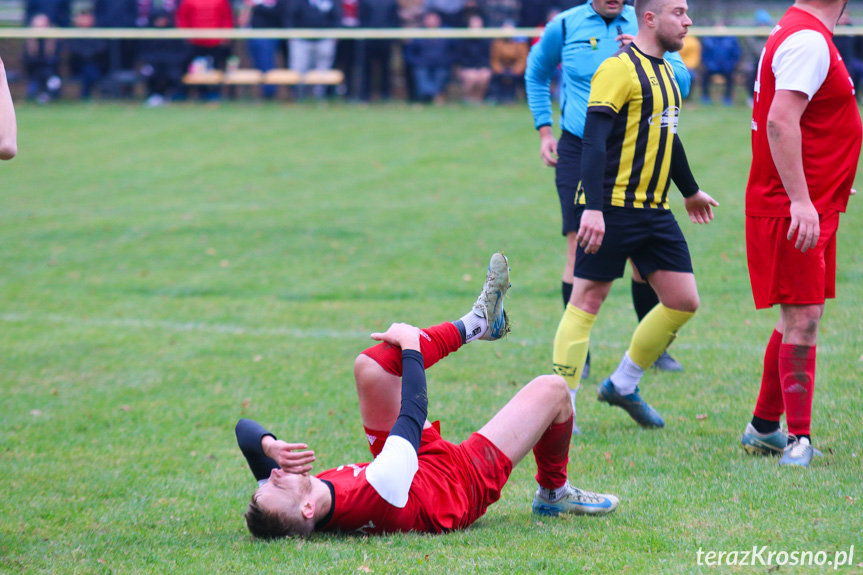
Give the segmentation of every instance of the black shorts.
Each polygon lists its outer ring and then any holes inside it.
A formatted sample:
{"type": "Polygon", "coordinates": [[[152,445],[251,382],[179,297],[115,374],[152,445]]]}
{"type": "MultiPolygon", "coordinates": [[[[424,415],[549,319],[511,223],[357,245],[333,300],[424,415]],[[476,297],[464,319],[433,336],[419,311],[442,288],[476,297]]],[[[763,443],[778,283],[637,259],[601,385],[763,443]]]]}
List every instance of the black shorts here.
{"type": "Polygon", "coordinates": [[[575,204],[575,197],[581,178],[582,144],[582,139],[564,130],[558,142],[558,160],[555,173],[555,180],[561,206],[562,220],[562,235],[566,235],[571,232],[577,232],[580,220],[580,210],[575,204]]]}
{"type": "Polygon", "coordinates": [[[693,272],[690,254],[683,234],[671,211],[660,209],[606,207],[604,211],[605,233],[600,249],[594,254],[585,254],[583,247],[578,247],[574,273],[575,277],[596,281],[612,281],[623,276],[627,259],[631,259],[643,278],[656,271],[693,272]]]}

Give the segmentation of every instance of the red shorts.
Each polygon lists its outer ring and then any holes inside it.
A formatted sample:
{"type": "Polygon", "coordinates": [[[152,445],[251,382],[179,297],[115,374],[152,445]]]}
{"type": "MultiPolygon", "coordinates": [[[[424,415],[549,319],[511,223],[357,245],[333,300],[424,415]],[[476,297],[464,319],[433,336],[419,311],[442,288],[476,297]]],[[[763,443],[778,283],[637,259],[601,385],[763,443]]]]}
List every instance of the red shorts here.
{"type": "Polygon", "coordinates": [[[836,249],[836,235],[839,223],[839,212],[831,212],[820,216],[820,235],[816,247],[804,253],[794,247],[796,238],[788,241],[787,234],[791,221],[790,217],[772,217],[746,216],[746,235],[747,257],[752,290],[756,308],[763,309],[777,304],[800,305],[817,305],[835,297],[836,249]]]}

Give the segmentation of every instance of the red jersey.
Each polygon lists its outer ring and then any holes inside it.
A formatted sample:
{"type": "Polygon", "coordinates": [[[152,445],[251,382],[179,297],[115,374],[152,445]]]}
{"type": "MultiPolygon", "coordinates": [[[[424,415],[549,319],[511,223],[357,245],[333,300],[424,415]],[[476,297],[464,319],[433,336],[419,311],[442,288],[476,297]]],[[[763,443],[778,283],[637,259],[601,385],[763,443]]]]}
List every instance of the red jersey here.
{"type": "Polygon", "coordinates": [[[812,78],[800,69],[815,69],[810,59],[817,58],[817,49],[823,51],[823,82],[809,95],[810,101],[801,119],[803,166],[810,197],[819,214],[845,210],[855,176],[861,148],[861,120],[856,101],[853,82],[832,39],[832,33],[814,15],[792,6],[773,30],[764,49],[759,66],[752,121],[752,146],[753,158],[746,196],[746,215],[790,218],[790,202],[772,158],[767,135],[767,118],[777,87],[777,72],[781,72],[778,89],[793,89],[804,92],[812,78]],[[820,39],[813,32],[825,38],[829,58],[820,39]],[[791,46],[802,40],[809,45],[791,46]]]}
{"type": "MultiPolygon", "coordinates": [[[[181,28],[234,28],[233,10],[228,0],[181,0],[176,13],[176,27],[181,28]]],[[[226,40],[214,39],[192,39],[190,43],[204,47],[213,47],[227,42],[226,40]]]]}
{"type": "Polygon", "coordinates": [[[366,478],[369,463],[345,465],[320,473],[316,477],[330,484],[333,497],[333,506],[330,517],[315,529],[326,531],[341,531],[374,534],[411,531],[437,533],[467,527],[484,514],[487,507],[499,498],[500,491],[512,468],[512,462],[485,438],[477,434],[458,446],[442,439],[436,425],[423,431],[418,457],[418,469],[412,481],[407,504],[401,509],[384,500],[366,478]]]}

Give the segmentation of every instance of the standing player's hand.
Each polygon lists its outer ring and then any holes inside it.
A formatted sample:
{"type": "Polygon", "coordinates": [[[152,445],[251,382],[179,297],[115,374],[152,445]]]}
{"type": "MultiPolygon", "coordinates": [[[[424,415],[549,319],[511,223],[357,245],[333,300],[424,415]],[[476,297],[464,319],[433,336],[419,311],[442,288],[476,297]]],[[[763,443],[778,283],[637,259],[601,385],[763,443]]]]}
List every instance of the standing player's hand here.
{"type": "Polygon", "coordinates": [[[800,250],[804,253],[809,249],[814,248],[817,244],[820,234],[820,222],[818,214],[811,201],[803,203],[801,202],[792,202],[790,207],[791,223],[787,235],[787,240],[793,240],[795,232],[798,232],[795,244],[795,248],[800,250]]]}
{"type": "Polygon", "coordinates": [[[582,214],[580,225],[576,238],[579,245],[584,249],[585,253],[590,254],[596,253],[599,249],[604,238],[605,228],[603,213],[601,210],[589,210],[585,209],[582,214]]]}
{"type": "Polygon", "coordinates": [[[541,139],[541,156],[546,166],[550,167],[554,167],[557,165],[558,157],[558,143],[550,127],[548,126],[543,126],[539,131],[541,139]]]}
{"type": "Polygon", "coordinates": [[[420,331],[417,327],[404,323],[393,323],[387,331],[383,333],[372,333],[371,338],[378,341],[382,341],[401,348],[402,349],[410,349],[420,351],[420,331]]]}
{"type": "Polygon", "coordinates": [[[699,190],[696,194],[684,199],[684,204],[690,219],[693,223],[700,224],[706,224],[713,220],[714,217],[712,207],[718,207],[719,203],[705,192],[699,190]]]}
{"type": "Polygon", "coordinates": [[[282,470],[287,473],[300,474],[308,473],[312,468],[311,463],[316,459],[313,451],[307,450],[308,446],[302,443],[288,443],[280,440],[276,440],[269,436],[265,436],[262,446],[265,454],[277,462],[282,470]]]}

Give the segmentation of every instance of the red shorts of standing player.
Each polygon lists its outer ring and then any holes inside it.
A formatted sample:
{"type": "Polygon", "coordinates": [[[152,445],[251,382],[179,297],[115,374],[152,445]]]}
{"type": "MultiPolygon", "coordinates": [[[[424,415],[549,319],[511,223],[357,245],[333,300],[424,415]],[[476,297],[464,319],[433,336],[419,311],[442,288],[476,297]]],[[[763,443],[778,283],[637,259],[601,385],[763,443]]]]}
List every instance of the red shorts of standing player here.
{"type": "Polygon", "coordinates": [[[852,80],[832,40],[833,28],[846,6],[847,0],[797,0],[770,35],[761,59],[756,82],[752,127],[753,160],[746,195],[746,236],[748,264],[756,309],[780,305],[780,316],[765,352],[761,386],[753,416],[742,437],[742,446],[750,453],[783,455],[779,465],[809,466],[814,454],[810,430],[815,377],[817,334],[826,299],[835,298],[836,242],[840,213],[845,211],[850,196],[861,148],[861,123],[852,80]],[[787,436],[780,427],[781,415],[785,414],[788,427],[787,436]]]}
{"type": "Polygon", "coordinates": [[[422,330],[406,324],[394,324],[384,333],[371,334],[382,343],[363,351],[355,361],[355,378],[362,422],[374,459],[371,463],[344,464],[313,476],[309,474],[315,455],[306,444],[282,442],[256,422],[243,418],[236,426],[237,441],[259,485],[245,515],[250,532],[257,537],[272,539],[295,535],[308,537],[314,531],[358,532],[368,534],[415,531],[437,533],[466,528],[482,516],[490,505],[497,501],[513,467],[531,450],[535,454],[538,486],[532,510],[541,515],[611,513],[619,503],[616,497],[576,489],[567,482],[567,466],[573,419],[567,385],[561,377],[550,375],[537,377],[518,392],[489,422],[458,446],[441,438],[439,424],[428,423],[427,413],[426,369],[467,343],[480,339],[499,340],[508,330],[508,321],[503,310],[503,298],[510,283],[507,259],[496,253],[492,258],[483,290],[472,310],[461,319],[422,330]]]}

